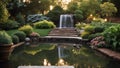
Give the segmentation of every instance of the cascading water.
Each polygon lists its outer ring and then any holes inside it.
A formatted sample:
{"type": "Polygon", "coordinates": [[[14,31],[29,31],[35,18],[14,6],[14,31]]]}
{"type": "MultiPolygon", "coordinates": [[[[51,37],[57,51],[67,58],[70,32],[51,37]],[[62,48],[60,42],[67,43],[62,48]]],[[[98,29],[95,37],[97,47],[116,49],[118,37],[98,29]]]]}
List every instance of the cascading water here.
{"type": "Polygon", "coordinates": [[[74,23],[73,22],[73,15],[67,14],[63,14],[65,15],[60,15],[60,21],[59,28],[62,28],[73,27],[74,23]]]}

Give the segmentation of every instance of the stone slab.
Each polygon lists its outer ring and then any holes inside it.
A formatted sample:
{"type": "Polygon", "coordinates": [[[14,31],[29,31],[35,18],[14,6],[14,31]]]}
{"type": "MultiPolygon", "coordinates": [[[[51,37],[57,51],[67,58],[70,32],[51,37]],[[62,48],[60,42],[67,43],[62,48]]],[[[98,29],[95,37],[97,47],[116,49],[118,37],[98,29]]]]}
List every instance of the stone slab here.
{"type": "Polygon", "coordinates": [[[74,66],[18,66],[18,68],[74,68],[74,66]]]}

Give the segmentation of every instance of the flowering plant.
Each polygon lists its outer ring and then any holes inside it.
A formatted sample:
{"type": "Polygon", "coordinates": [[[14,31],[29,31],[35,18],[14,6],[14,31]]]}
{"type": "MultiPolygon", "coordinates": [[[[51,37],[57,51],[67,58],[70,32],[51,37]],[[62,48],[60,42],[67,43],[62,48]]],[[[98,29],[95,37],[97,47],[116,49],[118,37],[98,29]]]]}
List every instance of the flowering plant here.
{"type": "Polygon", "coordinates": [[[95,38],[90,41],[90,43],[92,46],[99,47],[104,47],[105,45],[104,37],[103,36],[99,36],[95,38]]]}
{"type": "Polygon", "coordinates": [[[34,32],[33,31],[30,35],[30,37],[39,37],[40,35],[38,33],[34,32]]]}

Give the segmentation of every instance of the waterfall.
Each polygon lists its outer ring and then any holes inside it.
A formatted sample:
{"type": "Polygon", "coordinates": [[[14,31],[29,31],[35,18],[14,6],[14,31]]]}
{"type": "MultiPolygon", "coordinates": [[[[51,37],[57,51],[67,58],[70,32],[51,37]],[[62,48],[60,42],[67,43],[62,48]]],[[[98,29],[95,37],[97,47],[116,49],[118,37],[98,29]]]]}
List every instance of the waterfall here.
{"type": "Polygon", "coordinates": [[[62,28],[73,27],[74,23],[73,22],[73,15],[65,14],[64,15],[60,15],[60,19],[59,28],[62,28]]]}

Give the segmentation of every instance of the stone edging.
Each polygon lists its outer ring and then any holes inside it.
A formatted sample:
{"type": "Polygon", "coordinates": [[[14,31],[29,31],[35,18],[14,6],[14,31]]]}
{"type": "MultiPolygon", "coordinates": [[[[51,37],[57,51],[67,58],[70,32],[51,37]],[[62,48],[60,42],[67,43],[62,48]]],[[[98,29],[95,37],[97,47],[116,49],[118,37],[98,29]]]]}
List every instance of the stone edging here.
{"type": "Polygon", "coordinates": [[[111,49],[103,48],[93,48],[96,50],[106,55],[106,56],[110,56],[109,57],[120,61],[120,53],[119,53],[115,51],[109,50],[111,49]]]}

